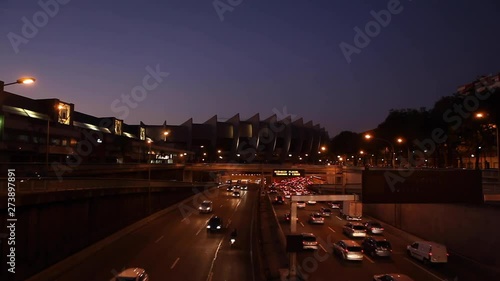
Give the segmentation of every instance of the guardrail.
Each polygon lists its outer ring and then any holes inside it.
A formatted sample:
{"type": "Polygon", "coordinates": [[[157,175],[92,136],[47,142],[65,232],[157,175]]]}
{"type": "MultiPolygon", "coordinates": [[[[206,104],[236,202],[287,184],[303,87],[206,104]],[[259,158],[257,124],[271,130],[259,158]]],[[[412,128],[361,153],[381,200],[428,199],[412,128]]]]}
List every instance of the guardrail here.
{"type": "MultiPolygon", "coordinates": [[[[61,191],[68,190],[73,190],[107,188],[114,188],[118,187],[122,188],[153,187],[187,187],[196,185],[200,185],[200,183],[192,182],[170,181],[152,180],[150,181],[142,179],[127,179],[99,178],[95,179],[81,178],[69,178],[62,181],[55,179],[30,179],[16,178],[15,184],[16,192],[26,193],[31,192],[61,191]]],[[[5,193],[8,189],[8,181],[4,178],[0,178],[0,193],[5,193]]],[[[215,184],[213,183],[202,183],[205,184],[215,184]]]]}

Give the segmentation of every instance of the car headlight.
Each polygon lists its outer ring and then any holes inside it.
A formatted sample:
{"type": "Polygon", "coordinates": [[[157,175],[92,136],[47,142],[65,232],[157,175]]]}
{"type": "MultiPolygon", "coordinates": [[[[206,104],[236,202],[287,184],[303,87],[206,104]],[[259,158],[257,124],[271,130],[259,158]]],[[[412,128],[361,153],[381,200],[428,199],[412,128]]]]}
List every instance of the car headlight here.
{"type": "Polygon", "coordinates": [[[202,210],[202,207],[200,205],[199,210],[202,210]]]}
{"type": "Polygon", "coordinates": [[[217,229],[220,229],[221,227],[222,226],[217,226],[217,229]]]}
{"type": "Polygon", "coordinates": [[[210,229],[212,227],[209,225],[207,225],[207,229],[210,229]]]}

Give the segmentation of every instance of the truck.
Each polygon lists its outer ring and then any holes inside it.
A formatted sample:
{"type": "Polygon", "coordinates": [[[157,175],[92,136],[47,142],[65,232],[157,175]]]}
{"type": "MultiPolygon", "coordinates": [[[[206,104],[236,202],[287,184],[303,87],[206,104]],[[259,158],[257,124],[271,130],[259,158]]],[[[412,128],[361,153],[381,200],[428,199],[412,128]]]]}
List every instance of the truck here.
{"type": "Polygon", "coordinates": [[[351,220],[360,221],[362,216],[362,202],[358,201],[344,201],[342,205],[343,205],[340,211],[341,216],[345,219],[347,220],[351,220]]]}

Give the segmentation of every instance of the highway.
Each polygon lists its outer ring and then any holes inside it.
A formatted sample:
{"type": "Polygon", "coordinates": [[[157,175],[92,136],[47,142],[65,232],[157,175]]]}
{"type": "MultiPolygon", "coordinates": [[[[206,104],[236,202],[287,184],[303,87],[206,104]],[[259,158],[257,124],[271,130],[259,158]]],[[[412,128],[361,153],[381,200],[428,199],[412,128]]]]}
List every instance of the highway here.
{"type": "Polygon", "coordinates": [[[111,280],[115,274],[127,267],[143,267],[149,275],[151,281],[160,280],[206,281],[215,280],[234,280],[234,276],[238,276],[238,280],[254,280],[254,263],[252,259],[254,245],[251,225],[254,218],[256,204],[257,192],[255,187],[249,187],[249,191],[241,191],[242,198],[234,198],[226,190],[224,186],[200,199],[199,204],[205,198],[213,201],[213,213],[223,218],[224,228],[221,233],[206,233],[206,223],[212,214],[200,214],[196,211],[188,212],[188,208],[199,208],[189,201],[188,207],[182,209],[178,208],[162,216],[143,227],[113,242],[82,263],[61,275],[55,280],[66,281],[111,280]],[[231,247],[229,241],[229,235],[231,230],[236,227],[238,231],[238,237],[235,245],[231,247]]]}
{"type": "MultiPolygon", "coordinates": [[[[325,225],[309,225],[308,217],[313,211],[317,211],[322,207],[326,207],[325,203],[319,202],[315,205],[307,205],[305,209],[298,209],[297,233],[308,232],[314,233],[321,246],[317,252],[304,252],[298,253],[297,263],[299,270],[308,281],[334,280],[339,281],[373,280],[373,275],[387,273],[400,273],[405,274],[417,281],[462,280],[491,280],[476,269],[455,259],[451,254],[447,265],[441,266],[427,266],[418,261],[411,258],[406,254],[406,245],[410,242],[385,231],[383,236],[391,242],[393,249],[392,258],[378,258],[365,255],[363,262],[343,261],[332,253],[332,243],[345,239],[352,240],[342,233],[342,226],[347,222],[339,217],[338,210],[334,210],[331,217],[325,219],[325,225]]],[[[273,205],[282,229],[285,234],[290,234],[290,224],[284,220],[284,216],[291,208],[287,198],[284,205],[273,205]]],[[[355,239],[360,245],[363,239],[357,238],[355,239]]],[[[275,197],[271,195],[271,199],[275,197]]]]}

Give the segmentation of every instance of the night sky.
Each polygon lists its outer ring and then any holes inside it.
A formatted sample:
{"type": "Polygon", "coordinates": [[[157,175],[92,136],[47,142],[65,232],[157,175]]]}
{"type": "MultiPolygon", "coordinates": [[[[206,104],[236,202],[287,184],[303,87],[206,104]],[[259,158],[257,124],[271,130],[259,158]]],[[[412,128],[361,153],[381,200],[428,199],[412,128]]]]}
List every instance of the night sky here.
{"type": "MultiPolygon", "coordinates": [[[[37,84],[30,86],[9,86],[6,90],[36,99],[57,98],[75,105],[75,110],[100,117],[116,116],[129,124],[143,123],[160,126],[165,119],[168,124],[178,125],[192,117],[198,124],[217,114],[221,121],[238,113],[243,120],[259,113],[262,120],[276,113],[280,118],[289,115],[319,124],[333,137],[343,130],[361,131],[374,128],[385,119],[390,109],[430,107],[442,96],[453,94],[459,86],[475,79],[479,75],[500,72],[500,23],[498,19],[500,4],[499,0],[441,1],[405,0],[399,1],[265,0],[124,0],[59,0],[57,11],[47,16],[38,1],[2,0],[0,14],[0,80],[11,82],[24,75],[37,77],[37,84]],[[363,30],[374,17],[369,13],[388,9],[389,4],[393,13],[389,22],[367,42],[354,42],[356,26],[363,30]],[[121,97],[141,88],[148,68],[162,71],[158,80],[150,79],[143,99],[126,106],[121,97]],[[341,42],[358,49],[347,60],[340,47],[341,42]],[[39,30],[35,31],[22,27],[31,24],[39,30]],[[214,2],[221,11],[230,6],[228,11],[217,13],[214,2]]],[[[56,0],[40,0],[52,3],[56,0]]]]}

